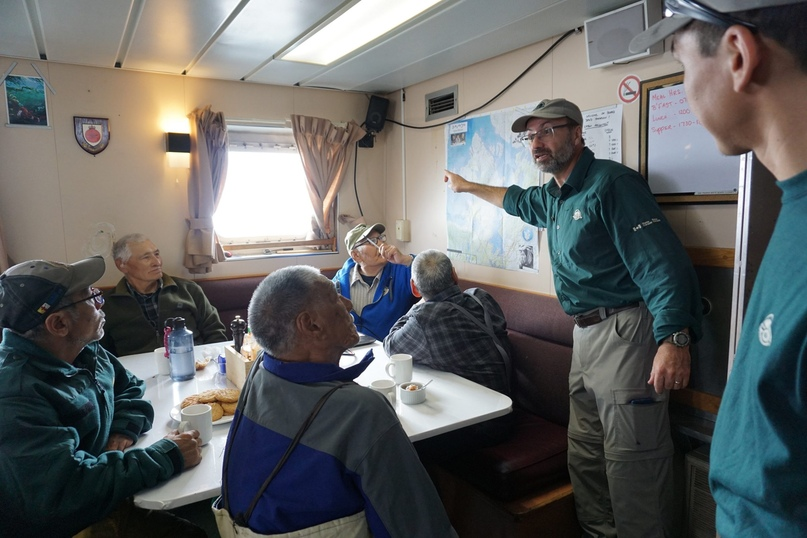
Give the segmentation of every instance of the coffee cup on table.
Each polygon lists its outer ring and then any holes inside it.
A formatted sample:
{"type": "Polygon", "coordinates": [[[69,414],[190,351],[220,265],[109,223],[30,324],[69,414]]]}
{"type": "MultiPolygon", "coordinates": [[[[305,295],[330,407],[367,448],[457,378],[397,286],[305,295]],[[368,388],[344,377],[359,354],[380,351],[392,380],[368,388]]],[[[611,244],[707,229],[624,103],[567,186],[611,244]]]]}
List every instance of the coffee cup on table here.
{"type": "Polygon", "coordinates": [[[394,354],[390,356],[389,361],[385,366],[385,370],[388,376],[392,378],[398,385],[412,380],[413,366],[412,356],[409,354],[394,354]]]}
{"type": "Polygon", "coordinates": [[[202,446],[206,445],[212,438],[212,409],[210,405],[206,404],[194,404],[186,407],[181,410],[181,420],[178,429],[181,433],[190,430],[198,430],[202,446]]]}
{"type": "Polygon", "coordinates": [[[381,380],[376,380],[370,383],[370,388],[373,390],[384,394],[391,403],[394,402],[395,394],[395,390],[396,384],[394,380],[386,379],[379,379],[381,380]]]}

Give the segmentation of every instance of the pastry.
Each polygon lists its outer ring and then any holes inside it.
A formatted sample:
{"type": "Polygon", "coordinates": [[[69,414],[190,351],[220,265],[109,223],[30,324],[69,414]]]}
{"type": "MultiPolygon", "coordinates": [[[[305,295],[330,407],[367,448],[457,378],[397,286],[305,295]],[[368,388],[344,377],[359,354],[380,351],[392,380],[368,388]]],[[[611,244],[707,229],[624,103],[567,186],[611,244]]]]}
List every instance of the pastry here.
{"type": "Polygon", "coordinates": [[[207,404],[212,408],[212,421],[215,422],[220,419],[224,416],[224,411],[221,405],[217,402],[211,402],[207,404]]]}
{"type": "Polygon", "coordinates": [[[191,395],[183,399],[180,405],[181,410],[190,405],[203,403],[211,406],[212,410],[212,419],[214,422],[226,415],[234,415],[240,393],[239,389],[227,388],[218,388],[204,391],[200,393],[191,395]]]}

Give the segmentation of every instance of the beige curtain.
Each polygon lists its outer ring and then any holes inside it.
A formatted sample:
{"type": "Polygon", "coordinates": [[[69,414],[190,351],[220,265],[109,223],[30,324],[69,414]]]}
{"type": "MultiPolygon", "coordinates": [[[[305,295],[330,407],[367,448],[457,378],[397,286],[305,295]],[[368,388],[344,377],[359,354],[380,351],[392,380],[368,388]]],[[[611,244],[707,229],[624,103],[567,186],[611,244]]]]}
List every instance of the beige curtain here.
{"type": "Polygon", "coordinates": [[[316,239],[331,238],[336,231],[334,214],[336,198],[348,167],[349,161],[357,141],[365,135],[365,131],[352,120],[345,128],[336,127],[329,120],[292,114],[291,119],[294,138],[301,157],[308,181],[308,191],[314,210],[314,221],[312,221],[312,231],[316,239]]]}
{"type": "Polygon", "coordinates": [[[193,274],[208,273],[212,271],[212,265],[224,260],[224,253],[214,229],[212,218],[225,186],[228,161],[228,137],[224,115],[220,112],[213,112],[209,105],[201,109],[197,108],[188,116],[191,120],[191,171],[188,185],[189,227],[185,249],[184,266],[193,274]]]}
{"type": "Polygon", "coordinates": [[[10,262],[8,254],[6,249],[5,242],[5,238],[3,229],[2,220],[0,220],[0,274],[6,270],[10,267],[10,262]]]}

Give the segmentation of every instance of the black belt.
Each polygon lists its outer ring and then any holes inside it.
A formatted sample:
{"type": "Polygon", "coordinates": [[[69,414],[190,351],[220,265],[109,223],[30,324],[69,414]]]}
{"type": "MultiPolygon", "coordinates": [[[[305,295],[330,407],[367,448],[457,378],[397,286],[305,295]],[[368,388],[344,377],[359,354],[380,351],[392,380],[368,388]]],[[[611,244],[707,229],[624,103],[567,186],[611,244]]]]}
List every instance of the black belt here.
{"type": "Polygon", "coordinates": [[[585,328],[599,323],[615,313],[632,308],[638,307],[641,303],[633,303],[623,306],[611,308],[600,307],[584,313],[573,316],[574,321],[577,326],[581,328],[585,328]]]}

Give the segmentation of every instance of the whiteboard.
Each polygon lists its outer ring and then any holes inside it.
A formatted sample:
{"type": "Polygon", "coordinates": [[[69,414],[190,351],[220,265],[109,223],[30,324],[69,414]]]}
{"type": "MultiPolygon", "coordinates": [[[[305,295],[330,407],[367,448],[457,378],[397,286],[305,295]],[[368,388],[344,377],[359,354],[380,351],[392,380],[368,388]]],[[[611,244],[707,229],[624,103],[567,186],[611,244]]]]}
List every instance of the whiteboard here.
{"type": "Polygon", "coordinates": [[[715,140],[690,109],[683,85],[683,75],[679,75],[642,82],[642,154],[644,158],[641,167],[653,194],[693,194],[700,195],[737,193],[739,184],[740,156],[725,156],[719,152],[715,140]]]}

